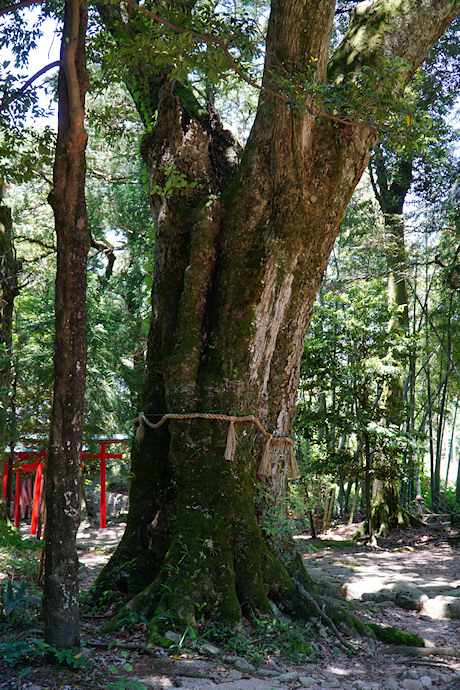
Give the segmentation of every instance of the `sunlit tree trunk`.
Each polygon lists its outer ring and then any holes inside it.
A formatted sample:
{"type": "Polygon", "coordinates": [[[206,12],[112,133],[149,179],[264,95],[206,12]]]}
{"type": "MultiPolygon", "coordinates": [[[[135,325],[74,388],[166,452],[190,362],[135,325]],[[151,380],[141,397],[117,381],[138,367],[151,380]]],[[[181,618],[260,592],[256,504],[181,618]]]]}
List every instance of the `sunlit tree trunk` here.
{"type": "MultiPolygon", "coordinates": [[[[305,110],[294,111],[279,94],[279,78],[286,79],[313,68],[318,83],[327,80],[327,60],[335,3],[331,0],[273,0],[268,31],[265,72],[257,116],[240,163],[234,141],[212,109],[203,115],[181,97],[181,89],[163,72],[158,97],[158,113],[154,131],[143,138],[142,152],[148,170],[155,227],[155,258],[151,325],[142,408],[149,422],[139,424],[131,453],[133,477],[127,528],[119,548],[99,578],[96,591],[115,585],[136,591],[144,587],[128,607],[150,617],[153,632],[172,619],[178,626],[193,624],[197,613],[235,625],[246,615],[272,616],[271,600],[300,615],[308,610],[297,584],[310,585],[295,549],[280,556],[278,545],[260,528],[256,481],[266,439],[251,423],[235,424],[237,439],[235,455],[225,457],[228,423],[200,418],[172,419],[156,430],[150,427],[166,413],[203,413],[216,410],[227,415],[254,415],[272,436],[290,436],[293,424],[303,342],[310,321],[315,296],[348,203],[376,141],[375,128],[363,122],[339,122],[333,117],[319,118],[305,110]],[[162,193],[173,172],[178,185],[171,194],[162,193]],[[122,573],[125,562],[130,561],[129,572],[122,573]]],[[[427,29],[434,40],[453,14],[452,5],[423,7],[414,1],[402,10],[397,3],[378,3],[382,16],[357,15],[356,23],[329,66],[330,78],[339,81],[364,64],[383,65],[368,39],[378,30],[383,34],[373,45],[388,45],[384,53],[401,50],[414,65],[402,75],[406,81],[429,47],[427,29]],[[431,24],[421,35],[416,25],[424,18],[431,24]]],[[[287,474],[287,457],[275,441],[264,480],[269,494],[278,496],[283,492],[287,474]]]]}
{"type": "MultiPolygon", "coordinates": [[[[401,340],[409,336],[409,305],[407,281],[407,260],[405,242],[403,206],[412,181],[412,158],[402,157],[396,161],[395,169],[391,172],[379,144],[374,152],[370,169],[372,182],[375,194],[384,218],[385,236],[385,246],[388,278],[387,283],[388,304],[390,316],[389,332],[401,340]]],[[[409,517],[400,504],[397,481],[392,476],[385,479],[374,480],[372,515],[373,529],[380,535],[387,533],[390,529],[408,524],[409,517]]],[[[389,426],[403,427],[404,419],[403,414],[405,405],[403,369],[406,363],[401,354],[402,349],[392,348],[389,353],[395,366],[400,366],[401,373],[386,384],[382,399],[383,422],[389,426]]]]}

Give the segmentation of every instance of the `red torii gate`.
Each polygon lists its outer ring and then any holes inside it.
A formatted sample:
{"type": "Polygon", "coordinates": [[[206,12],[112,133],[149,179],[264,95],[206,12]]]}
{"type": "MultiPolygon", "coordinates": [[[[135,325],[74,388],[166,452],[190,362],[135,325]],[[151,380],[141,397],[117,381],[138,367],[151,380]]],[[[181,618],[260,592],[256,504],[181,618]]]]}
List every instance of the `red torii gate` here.
{"type": "Polygon", "coordinates": [[[107,452],[107,446],[116,443],[120,443],[129,439],[128,435],[120,435],[122,434],[106,438],[93,437],[92,441],[99,444],[100,448],[99,453],[92,455],[88,455],[84,450],[82,454],[82,461],[93,459],[99,459],[100,463],[100,484],[101,488],[100,501],[100,528],[106,528],[106,459],[122,459],[122,453],[111,453],[107,452]]]}
{"type": "MultiPolygon", "coordinates": [[[[16,528],[19,526],[20,512],[21,474],[35,472],[35,477],[31,521],[31,534],[36,535],[42,489],[43,468],[46,463],[47,456],[45,451],[27,450],[27,451],[14,451],[13,472],[16,476],[14,506],[14,524],[16,528]]],[[[100,503],[100,528],[106,528],[106,460],[111,459],[121,459],[123,454],[107,452],[107,446],[116,443],[120,443],[128,439],[124,434],[111,437],[91,439],[99,445],[99,452],[95,454],[82,453],[82,465],[85,460],[95,459],[100,461],[100,482],[101,486],[100,503]]],[[[7,461],[3,479],[3,496],[6,500],[9,461],[7,461]]]]}

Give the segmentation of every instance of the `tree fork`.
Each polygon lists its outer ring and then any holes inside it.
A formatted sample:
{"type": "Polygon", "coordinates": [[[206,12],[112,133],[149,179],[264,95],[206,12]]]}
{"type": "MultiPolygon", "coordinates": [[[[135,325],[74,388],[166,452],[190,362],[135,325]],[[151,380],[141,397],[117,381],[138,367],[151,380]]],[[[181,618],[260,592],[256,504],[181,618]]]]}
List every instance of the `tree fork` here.
{"type": "MultiPolygon", "coordinates": [[[[373,124],[360,121],[346,123],[316,118],[307,109],[296,112],[271,94],[284,81],[312,69],[317,83],[326,83],[327,57],[335,4],[332,0],[273,0],[267,36],[266,62],[257,116],[239,166],[231,165],[229,175],[216,174],[227,157],[216,155],[218,135],[193,108],[187,108],[165,76],[158,80],[158,116],[153,133],[145,137],[142,148],[148,171],[155,230],[155,253],[152,316],[142,408],[146,415],[217,410],[225,414],[255,415],[274,436],[291,435],[303,341],[311,316],[314,299],[351,195],[365,168],[378,135],[373,124]],[[187,184],[171,190],[171,170],[187,184]]],[[[238,621],[252,605],[256,613],[269,612],[270,597],[293,608],[299,596],[292,579],[304,581],[293,573],[304,568],[295,554],[287,568],[265,538],[256,505],[256,469],[262,454],[261,438],[248,432],[239,435],[234,464],[223,458],[227,435],[222,428],[199,420],[192,423],[171,421],[163,434],[148,432],[134,443],[132,496],[142,497],[145,505],[132,505],[127,532],[134,537],[130,549],[127,540],[103,573],[106,582],[121,553],[135,556],[154,543],[150,586],[132,602],[158,625],[155,616],[171,612],[170,624],[186,625],[195,617],[195,602],[209,617],[238,621]],[[220,588],[226,589],[214,612],[210,606],[220,588]],[[220,568],[224,563],[226,581],[217,586],[220,568]],[[149,472],[154,477],[141,486],[149,472]]],[[[376,70],[384,81],[391,78],[393,57],[405,57],[413,64],[401,66],[402,82],[406,82],[444,28],[459,13],[451,2],[409,0],[405,3],[376,2],[361,9],[329,66],[329,80],[350,79],[365,66],[376,70]]],[[[269,488],[279,496],[279,459],[274,456],[269,488]]],[[[230,138],[220,131],[226,154],[232,151],[230,138]]]]}

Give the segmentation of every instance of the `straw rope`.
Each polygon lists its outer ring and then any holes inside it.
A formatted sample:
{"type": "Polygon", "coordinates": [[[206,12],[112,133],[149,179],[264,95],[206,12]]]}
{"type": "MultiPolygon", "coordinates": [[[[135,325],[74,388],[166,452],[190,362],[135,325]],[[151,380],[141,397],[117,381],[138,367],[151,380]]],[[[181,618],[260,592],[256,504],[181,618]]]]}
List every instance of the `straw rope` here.
{"type": "Polygon", "coordinates": [[[237,423],[249,422],[255,425],[267,440],[264,447],[262,458],[257,471],[258,475],[270,476],[275,454],[273,444],[283,444],[282,454],[287,456],[289,474],[291,478],[298,478],[300,474],[294,451],[294,441],[288,437],[277,437],[268,432],[261,423],[254,415],[238,416],[211,412],[179,413],[165,413],[158,422],[154,423],[147,419],[145,413],[141,411],[134,421],[145,425],[154,430],[160,428],[167,420],[182,420],[205,419],[229,422],[227,441],[224,458],[228,460],[234,460],[236,448],[236,436],[234,426],[237,423]]]}

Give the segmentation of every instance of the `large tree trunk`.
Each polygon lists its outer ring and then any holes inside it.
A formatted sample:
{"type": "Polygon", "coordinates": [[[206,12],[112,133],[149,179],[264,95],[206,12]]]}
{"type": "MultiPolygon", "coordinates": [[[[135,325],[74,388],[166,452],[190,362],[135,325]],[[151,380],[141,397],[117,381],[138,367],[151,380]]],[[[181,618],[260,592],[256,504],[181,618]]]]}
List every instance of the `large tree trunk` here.
{"type": "Polygon", "coordinates": [[[85,54],[85,37],[87,18],[86,0],[68,0],[65,5],[64,23],[61,53],[61,67],[58,86],[59,102],[58,135],[53,176],[53,186],[49,200],[54,212],[57,241],[57,267],[55,297],[55,337],[54,388],[47,467],[46,490],[47,513],[43,610],[46,642],[58,648],[79,646],[78,579],[78,561],[76,549],[76,534],[80,520],[79,484],[82,444],[82,430],[86,364],[86,262],[89,245],[84,187],[85,183],[85,152],[87,137],[84,127],[84,105],[87,86],[85,54]]]}
{"type": "MultiPolygon", "coordinates": [[[[265,438],[250,422],[236,424],[237,444],[234,459],[224,459],[228,422],[203,418],[171,419],[157,430],[150,427],[166,413],[201,413],[217,411],[226,415],[254,415],[273,437],[290,436],[294,417],[301,355],[316,293],[350,197],[367,163],[376,138],[375,128],[365,123],[345,123],[329,117],[319,119],[302,108],[298,113],[278,91],[276,76],[288,78],[314,67],[316,81],[325,82],[327,53],[335,5],[334,1],[275,0],[272,4],[267,40],[265,73],[257,116],[241,162],[237,168],[234,142],[212,109],[206,118],[188,109],[166,73],[162,75],[156,127],[143,141],[143,153],[149,173],[152,208],[156,225],[152,318],[142,407],[149,423],[142,422],[137,429],[132,456],[133,479],[127,529],[115,555],[98,580],[96,591],[125,584],[134,591],[146,586],[129,605],[149,617],[155,630],[169,620],[181,625],[194,624],[196,612],[237,625],[244,613],[259,616],[272,615],[270,600],[304,613],[294,582],[300,579],[309,584],[294,549],[280,558],[278,544],[266,540],[256,517],[261,512],[256,499],[255,482],[265,438]],[[174,175],[178,186],[171,194],[161,193],[174,175]]],[[[281,444],[272,441],[271,469],[265,463],[265,480],[271,493],[279,496],[286,480],[287,464],[281,444]]],[[[417,2],[405,17],[389,16],[382,33],[401,49],[408,31],[415,29],[417,2]]],[[[331,66],[331,74],[344,76],[350,63],[342,48],[331,66]]],[[[445,6],[438,18],[432,41],[454,13],[445,6]]],[[[381,65],[380,57],[364,51],[367,64],[381,65]]],[[[344,42],[352,51],[354,32],[344,42]]]]}

